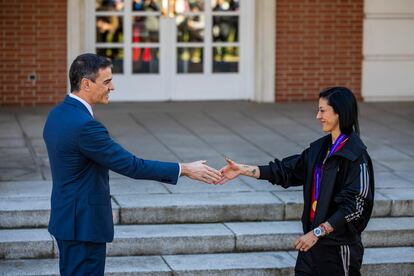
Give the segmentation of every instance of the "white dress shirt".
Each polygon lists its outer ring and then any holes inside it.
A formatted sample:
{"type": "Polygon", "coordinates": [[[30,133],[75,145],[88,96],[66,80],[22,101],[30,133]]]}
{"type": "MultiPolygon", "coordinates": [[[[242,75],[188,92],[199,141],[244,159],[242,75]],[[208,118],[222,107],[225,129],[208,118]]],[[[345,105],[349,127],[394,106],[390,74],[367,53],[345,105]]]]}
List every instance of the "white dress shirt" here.
{"type": "Polygon", "coordinates": [[[69,94],[70,97],[75,99],[81,102],[88,110],[92,116],[93,117],[94,117],[93,112],[91,105],[81,98],[76,95],[72,93],[69,94]]]}

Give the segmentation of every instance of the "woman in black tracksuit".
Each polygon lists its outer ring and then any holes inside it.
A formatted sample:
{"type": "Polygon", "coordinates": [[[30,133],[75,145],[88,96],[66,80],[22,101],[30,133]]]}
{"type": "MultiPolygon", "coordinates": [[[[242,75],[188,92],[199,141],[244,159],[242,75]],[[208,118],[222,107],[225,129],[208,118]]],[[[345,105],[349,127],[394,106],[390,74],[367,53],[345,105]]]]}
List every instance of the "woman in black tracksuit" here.
{"type": "Polygon", "coordinates": [[[288,157],[281,160],[276,159],[265,166],[254,166],[239,164],[227,159],[227,165],[221,171],[223,175],[222,183],[241,175],[249,176],[270,181],[285,188],[303,185],[304,207],[302,218],[303,230],[305,234],[297,239],[294,244],[295,248],[299,250],[295,270],[295,275],[360,275],[360,271],[364,249],[361,240],[361,233],[365,228],[370,218],[372,212],[374,196],[374,182],[372,162],[359,135],[357,102],[353,94],[349,89],[342,87],[333,87],[320,92],[317,118],[321,123],[323,131],[330,134],[312,143],[302,154],[288,157]]]}

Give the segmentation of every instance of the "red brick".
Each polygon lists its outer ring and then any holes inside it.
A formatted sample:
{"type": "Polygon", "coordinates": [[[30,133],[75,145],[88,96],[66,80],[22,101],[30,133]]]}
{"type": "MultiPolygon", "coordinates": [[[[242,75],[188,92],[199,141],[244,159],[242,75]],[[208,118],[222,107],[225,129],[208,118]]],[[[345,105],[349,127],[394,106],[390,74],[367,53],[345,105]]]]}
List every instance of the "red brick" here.
{"type": "Polygon", "coordinates": [[[347,86],[353,90],[359,100],[361,97],[362,32],[363,20],[363,0],[278,0],[276,11],[276,82],[275,93],[277,101],[304,101],[317,99],[320,90],[329,86],[340,85],[347,86]]]}
{"type": "Polygon", "coordinates": [[[55,92],[66,91],[66,39],[66,22],[67,0],[21,0],[17,1],[0,1],[0,28],[0,49],[2,64],[0,71],[3,84],[0,88],[0,105],[30,106],[52,104],[62,100],[63,96],[55,92]],[[26,78],[32,72],[36,72],[38,79],[35,83],[26,78]]]}

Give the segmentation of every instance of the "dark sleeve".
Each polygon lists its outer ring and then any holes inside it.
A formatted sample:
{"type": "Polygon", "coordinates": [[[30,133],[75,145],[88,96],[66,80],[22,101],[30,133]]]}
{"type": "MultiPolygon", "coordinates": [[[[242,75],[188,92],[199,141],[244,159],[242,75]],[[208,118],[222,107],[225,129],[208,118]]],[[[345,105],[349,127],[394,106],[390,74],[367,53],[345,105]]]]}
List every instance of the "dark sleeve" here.
{"type": "Polygon", "coordinates": [[[347,223],[359,220],[365,210],[372,210],[374,193],[373,186],[373,172],[371,167],[366,158],[361,158],[350,164],[343,188],[334,198],[335,203],[339,206],[338,210],[327,220],[332,226],[334,229],[343,227],[347,223]]]}
{"type": "Polygon", "coordinates": [[[281,161],[277,159],[264,166],[259,166],[260,174],[260,179],[267,180],[273,184],[279,185],[285,188],[292,186],[300,186],[304,184],[305,180],[306,170],[306,166],[308,153],[308,149],[299,155],[295,155],[282,159],[281,161]]]}
{"type": "Polygon", "coordinates": [[[96,121],[91,121],[86,123],[80,133],[79,140],[79,144],[80,150],[86,157],[103,166],[118,173],[132,178],[153,180],[173,184],[177,183],[179,171],[179,165],[175,163],[146,160],[136,157],[125,149],[111,138],[106,128],[100,123],[96,121]]]}

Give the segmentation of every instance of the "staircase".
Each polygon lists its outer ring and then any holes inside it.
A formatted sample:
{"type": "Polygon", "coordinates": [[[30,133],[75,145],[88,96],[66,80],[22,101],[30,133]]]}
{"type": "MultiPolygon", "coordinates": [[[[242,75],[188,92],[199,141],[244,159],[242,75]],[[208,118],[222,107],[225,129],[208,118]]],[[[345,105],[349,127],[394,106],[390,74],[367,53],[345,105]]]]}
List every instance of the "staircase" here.
{"type": "MultiPolygon", "coordinates": [[[[293,275],[296,256],[292,246],[294,240],[302,234],[300,217],[303,206],[302,191],[297,188],[285,190],[262,181],[253,181],[246,178],[237,179],[223,186],[212,186],[184,179],[175,186],[149,181],[135,181],[123,178],[118,178],[111,181],[113,213],[115,225],[115,239],[107,248],[106,274],[111,275],[293,275]]],[[[51,181],[0,182],[0,275],[58,275],[58,248],[47,230],[49,214],[51,181]]],[[[414,275],[414,188],[377,189],[373,217],[363,235],[363,242],[366,247],[362,275],[414,275]]]]}

